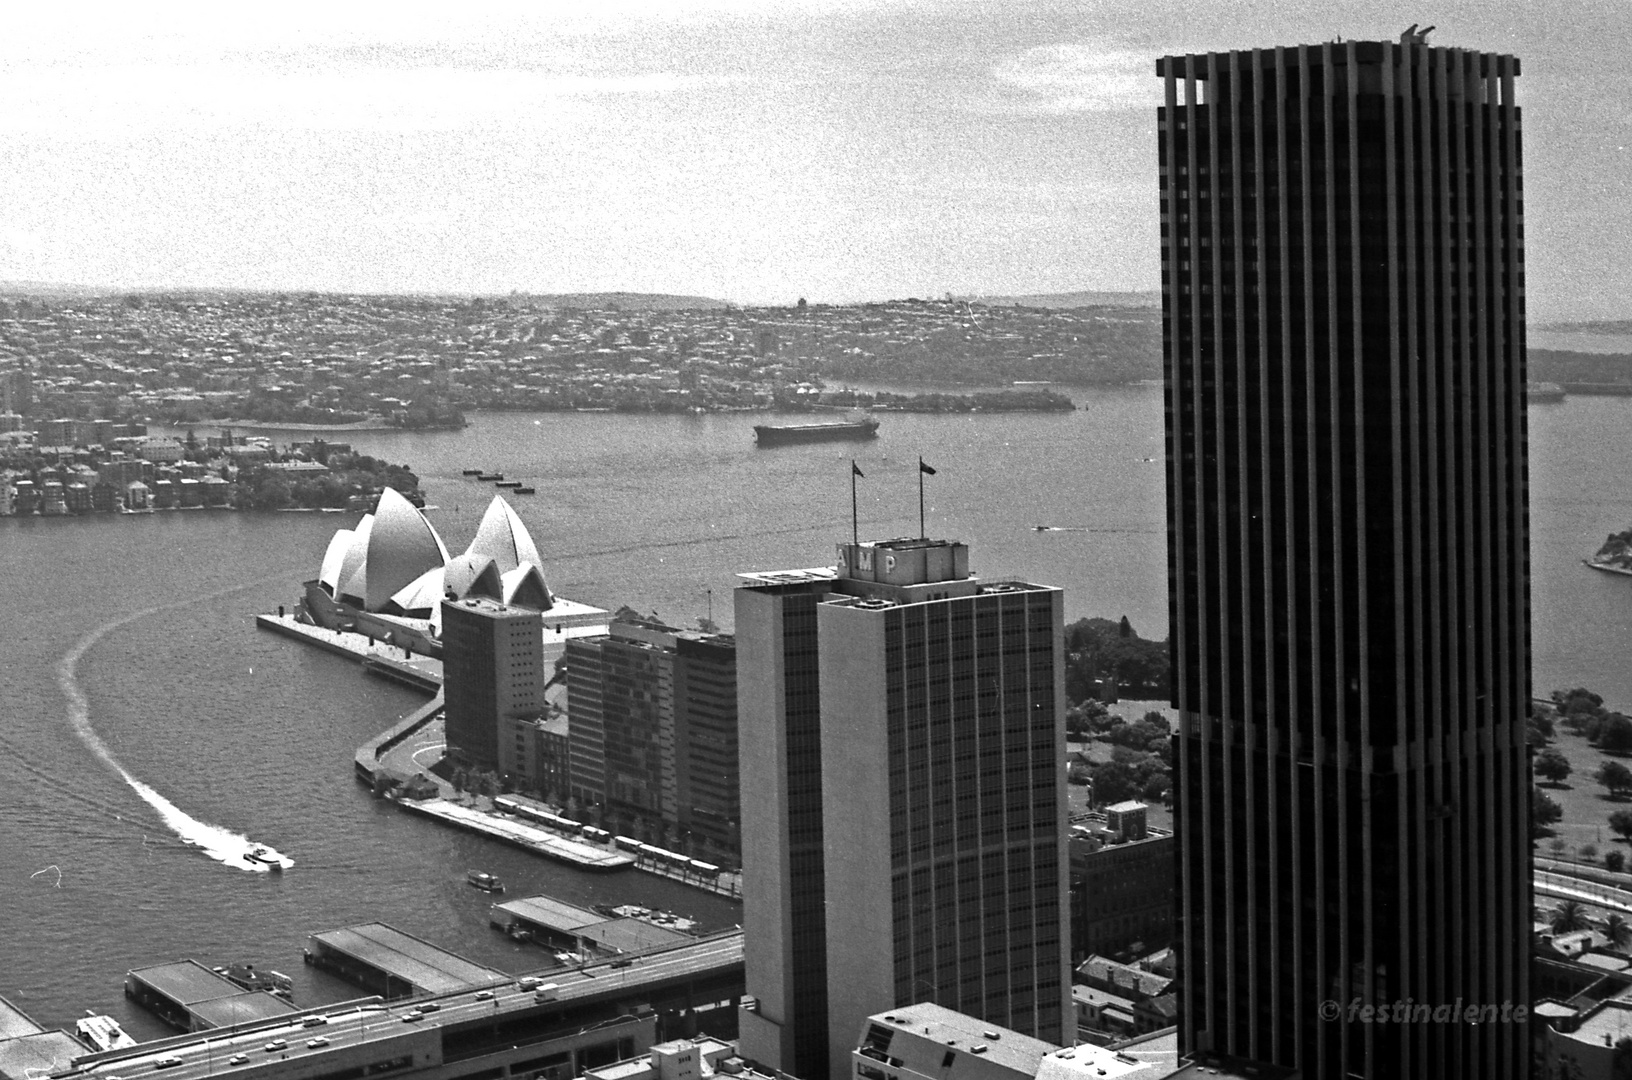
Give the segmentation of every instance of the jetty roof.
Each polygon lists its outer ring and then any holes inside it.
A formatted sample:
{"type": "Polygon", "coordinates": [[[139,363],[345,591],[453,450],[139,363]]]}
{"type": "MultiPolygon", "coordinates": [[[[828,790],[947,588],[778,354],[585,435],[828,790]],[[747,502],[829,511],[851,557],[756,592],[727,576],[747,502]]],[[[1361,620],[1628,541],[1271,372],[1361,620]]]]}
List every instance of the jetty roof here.
{"type": "Polygon", "coordinates": [[[593,911],[575,906],[540,894],[495,905],[497,909],[504,911],[520,919],[560,933],[571,933],[584,927],[607,921],[607,917],[593,911]]]}
{"type": "Polygon", "coordinates": [[[129,974],[179,1005],[189,1006],[193,1003],[240,993],[242,989],[198,962],[191,959],[132,970],[129,974]]]}
{"type": "Polygon", "coordinates": [[[293,1005],[283,999],[265,991],[245,991],[195,1003],[189,1006],[189,1012],[206,1026],[213,1028],[222,1028],[286,1015],[298,1011],[293,1005]]]}
{"type": "Polygon", "coordinates": [[[64,1032],[51,1030],[21,1036],[0,1041],[0,1080],[27,1080],[31,1077],[43,1076],[68,1070],[74,1058],[85,1055],[88,1051],[86,1047],[64,1032]]]}
{"type": "Polygon", "coordinates": [[[46,1029],[38,1024],[22,1010],[0,995],[0,1040],[17,1038],[22,1036],[40,1033],[46,1029]]]}
{"type": "Polygon", "coordinates": [[[507,979],[507,975],[412,936],[383,923],[370,923],[313,935],[313,941],[400,979],[426,993],[446,993],[474,987],[488,986],[507,979]]]}

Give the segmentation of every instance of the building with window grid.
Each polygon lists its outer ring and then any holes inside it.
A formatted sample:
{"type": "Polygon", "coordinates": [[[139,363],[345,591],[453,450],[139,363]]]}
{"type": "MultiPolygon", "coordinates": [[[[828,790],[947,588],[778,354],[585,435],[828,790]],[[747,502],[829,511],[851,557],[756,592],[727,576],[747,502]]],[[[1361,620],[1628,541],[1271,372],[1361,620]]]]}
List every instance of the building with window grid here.
{"type": "Polygon", "coordinates": [[[756,1057],[756,1037],[826,1029],[828,1076],[846,1076],[855,1033],[872,1012],[928,1001],[1053,1043],[1063,1042],[1070,1006],[1063,709],[1063,603],[1061,590],[1017,582],[983,583],[970,574],[964,544],[914,539],[839,546],[838,569],[751,575],[736,595],[744,790],[776,791],[778,827],[764,829],[747,814],[743,824],[748,991],[758,1005],[743,1021],[744,1053],[756,1057]],[[819,935],[825,940],[826,1017],[801,1013],[797,995],[806,974],[793,952],[819,935]],[[756,970],[756,930],[781,916],[767,942],[782,946],[769,970],[756,970]],[[770,643],[751,670],[747,652],[751,639],[770,643]],[[794,884],[795,867],[820,881],[817,889],[794,884]]]}
{"type": "Polygon", "coordinates": [[[1159,115],[1170,593],[1175,705],[1180,914],[1181,1048],[1317,1077],[1519,1077],[1529,1068],[1523,1023],[1360,1023],[1350,1005],[1528,1003],[1527,952],[1530,917],[1529,766],[1524,737],[1529,687],[1524,298],[1520,126],[1514,57],[1429,46],[1413,31],[1398,42],[1350,42],[1162,58],[1156,66],[1167,96],[1159,115]]]}
{"type": "Polygon", "coordinates": [[[449,748],[467,763],[488,770],[500,770],[513,756],[500,740],[501,728],[508,732],[510,718],[541,715],[545,711],[542,614],[535,610],[511,607],[487,598],[472,597],[461,600],[443,600],[441,608],[446,733],[449,748]]]}

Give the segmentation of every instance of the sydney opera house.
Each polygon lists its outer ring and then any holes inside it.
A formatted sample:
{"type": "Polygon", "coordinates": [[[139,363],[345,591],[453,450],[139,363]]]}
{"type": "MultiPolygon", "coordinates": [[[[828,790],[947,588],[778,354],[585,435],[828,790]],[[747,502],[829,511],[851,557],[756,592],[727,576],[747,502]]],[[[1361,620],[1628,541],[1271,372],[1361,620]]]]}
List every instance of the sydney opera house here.
{"type": "Polygon", "coordinates": [[[424,652],[435,652],[440,635],[441,601],[478,596],[549,614],[559,605],[544,580],[539,553],[524,523],[502,497],[494,496],[467,550],[454,557],[427,518],[396,490],[386,487],[372,513],[364,515],[355,528],[338,530],[328,545],[317,580],[306,583],[305,613],[316,625],[367,632],[424,652]]]}

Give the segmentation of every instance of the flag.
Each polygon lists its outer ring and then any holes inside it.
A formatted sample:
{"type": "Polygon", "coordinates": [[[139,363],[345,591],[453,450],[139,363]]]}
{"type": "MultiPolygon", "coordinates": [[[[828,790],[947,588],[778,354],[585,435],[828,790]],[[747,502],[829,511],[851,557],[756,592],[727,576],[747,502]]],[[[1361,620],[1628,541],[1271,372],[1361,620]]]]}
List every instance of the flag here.
{"type": "Polygon", "coordinates": [[[861,471],[854,461],[852,461],[853,476],[865,478],[865,474],[861,471]]]}
{"type": "Polygon", "coordinates": [[[929,475],[936,475],[936,470],[932,467],[924,463],[920,457],[919,464],[919,469],[921,473],[929,475]]]}

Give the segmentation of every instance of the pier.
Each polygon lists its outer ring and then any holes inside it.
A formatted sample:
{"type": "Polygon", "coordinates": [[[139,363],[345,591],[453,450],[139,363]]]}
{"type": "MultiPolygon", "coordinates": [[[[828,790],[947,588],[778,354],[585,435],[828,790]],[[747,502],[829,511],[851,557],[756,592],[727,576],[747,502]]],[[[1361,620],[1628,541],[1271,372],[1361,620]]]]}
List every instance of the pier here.
{"type": "Polygon", "coordinates": [[[372,923],[311,935],[304,957],[307,963],[390,1000],[421,995],[437,995],[496,986],[509,981],[508,973],[482,965],[383,923],[372,923]]]}
{"type": "Polygon", "coordinates": [[[559,836],[528,824],[443,799],[416,800],[403,798],[395,801],[402,809],[493,838],[542,856],[571,864],[581,869],[603,871],[620,869],[634,865],[635,861],[630,857],[559,836]]]}
{"type": "Polygon", "coordinates": [[[187,960],[129,971],[125,981],[124,994],[183,1032],[199,1031],[292,1014],[296,1011],[293,1005],[268,992],[246,990],[195,961],[187,960]]]}
{"type": "Polygon", "coordinates": [[[309,644],[329,653],[361,663],[370,673],[389,678],[427,693],[437,693],[443,684],[443,667],[440,659],[411,652],[381,639],[357,632],[333,630],[302,622],[291,614],[260,614],[255,616],[257,627],[309,644]]]}

